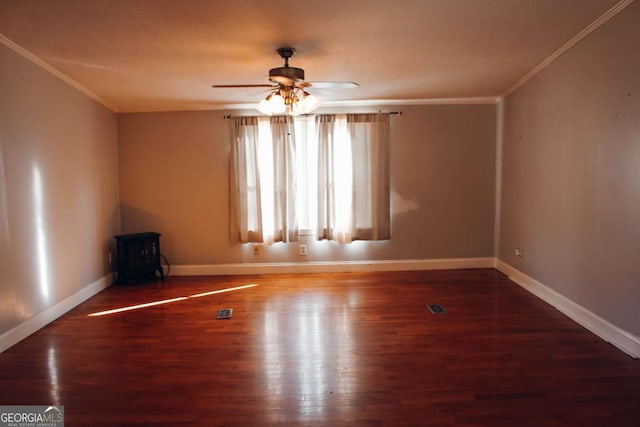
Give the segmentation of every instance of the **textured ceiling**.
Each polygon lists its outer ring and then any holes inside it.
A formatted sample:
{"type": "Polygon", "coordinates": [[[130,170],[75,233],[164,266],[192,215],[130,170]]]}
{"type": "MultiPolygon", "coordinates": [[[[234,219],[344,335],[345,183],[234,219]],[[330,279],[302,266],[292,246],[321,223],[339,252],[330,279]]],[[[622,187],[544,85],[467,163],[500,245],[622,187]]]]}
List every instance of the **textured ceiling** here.
{"type": "Polygon", "coordinates": [[[305,69],[307,80],[342,80],[359,82],[360,88],[341,91],[316,89],[314,93],[326,102],[380,100],[391,102],[417,102],[436,99],[498,97],[526,74],[615,5],[617,0],[333,0],[312,1],[288,0],[67,0],[63,1],[1,0],[0,5],[0,34],[90,91],[118,111],[152,111],[206,109],[255,102],[265,95],[262,89],[212,89],[211,84],[267,83],[268,69],[283,65],[275,51],[277,47],[292,46],[298,51],[289,64],[305,69]]]}

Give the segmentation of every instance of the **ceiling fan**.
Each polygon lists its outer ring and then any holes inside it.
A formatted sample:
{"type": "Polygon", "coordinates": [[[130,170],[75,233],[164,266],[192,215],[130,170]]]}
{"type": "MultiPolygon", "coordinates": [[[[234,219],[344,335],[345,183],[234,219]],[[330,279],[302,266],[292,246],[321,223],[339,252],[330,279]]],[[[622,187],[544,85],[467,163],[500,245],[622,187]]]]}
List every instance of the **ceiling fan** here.
{"type": "Polygon", "coordinates": [[[316,109],[319,105],[319,101],[306,90],[311,87],[322,88],[334,88],[341,89],[358,87],[358,83],[347,81],[330,81],[308,82],[304,80],[304,69],[289,66],[289,59],[295,54],[295,49],[290,47],[277,48],[277,52],[284,61],[284,66],[269,70],[269,78],[270,84],[244,84],[222,85],[212,85],[213,88],[255,88],[263,87],[271,89],[269,95],[258,104],[258,110],[268,115],[285,113],[288,109],[288,113],[294,115],[308,113],[316,109]]]}

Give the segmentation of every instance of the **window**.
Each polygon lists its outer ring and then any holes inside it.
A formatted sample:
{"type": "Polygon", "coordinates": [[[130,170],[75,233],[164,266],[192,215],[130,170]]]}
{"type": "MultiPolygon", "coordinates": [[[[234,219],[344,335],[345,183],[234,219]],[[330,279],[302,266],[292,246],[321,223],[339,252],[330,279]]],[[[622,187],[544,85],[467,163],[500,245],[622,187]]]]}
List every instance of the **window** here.
{"type": "Polygon", "coordinates": [[[317,153],[318,143],[317,145],[315,118],[307,116],[294,119],[296,139],[295,137],[297,181],[297,203],[296,208],[298,220],[298,224],[301,234],[313,234],[316,228],[317,220],[317,169],[318,171],[317,153]]]}
{"type": "Polygon", "coordinates": [[[313,117],[237,117],[232,127],[231,172],[231,235],[233,241],[266,243],[297,240],[299,232],[315,234],[318,239],[329,239],[347,243],[353,240],[381,240],[390,238],[389,191],[389,114],[372,114],[320,115],[313,117]]]}

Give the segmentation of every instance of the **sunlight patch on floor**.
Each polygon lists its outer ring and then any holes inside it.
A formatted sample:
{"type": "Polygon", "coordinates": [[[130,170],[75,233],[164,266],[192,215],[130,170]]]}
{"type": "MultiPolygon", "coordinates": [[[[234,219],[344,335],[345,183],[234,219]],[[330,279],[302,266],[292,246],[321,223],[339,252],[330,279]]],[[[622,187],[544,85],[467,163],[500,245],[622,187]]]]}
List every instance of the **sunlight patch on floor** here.
{"type": "Polygon", "coordinates": [[[140,309],[160,305],[181,301],[193,298],[198,298],[206,296],[250,288],[258,286],[256,283],[247,285],[223,289],[181,297],[134,305],[103,311],[92,313],[87,316],[90,317],[95,317],[140,309]]]}

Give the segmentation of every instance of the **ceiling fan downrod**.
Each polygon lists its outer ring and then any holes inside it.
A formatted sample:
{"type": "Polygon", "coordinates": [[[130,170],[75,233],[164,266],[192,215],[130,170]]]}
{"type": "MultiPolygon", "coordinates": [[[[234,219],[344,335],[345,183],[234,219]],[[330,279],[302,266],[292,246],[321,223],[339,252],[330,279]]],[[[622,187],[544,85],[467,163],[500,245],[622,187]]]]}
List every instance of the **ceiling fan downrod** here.
{"type": "Polygon", "coordinates": [[[289,67],[288,61],[295,53],[295,49],[291,47],[282,47],[284,48],[279,48],[277,49],[277,53],[283,58],[285,62],[284,66],[285,68],[289,67]]]}

